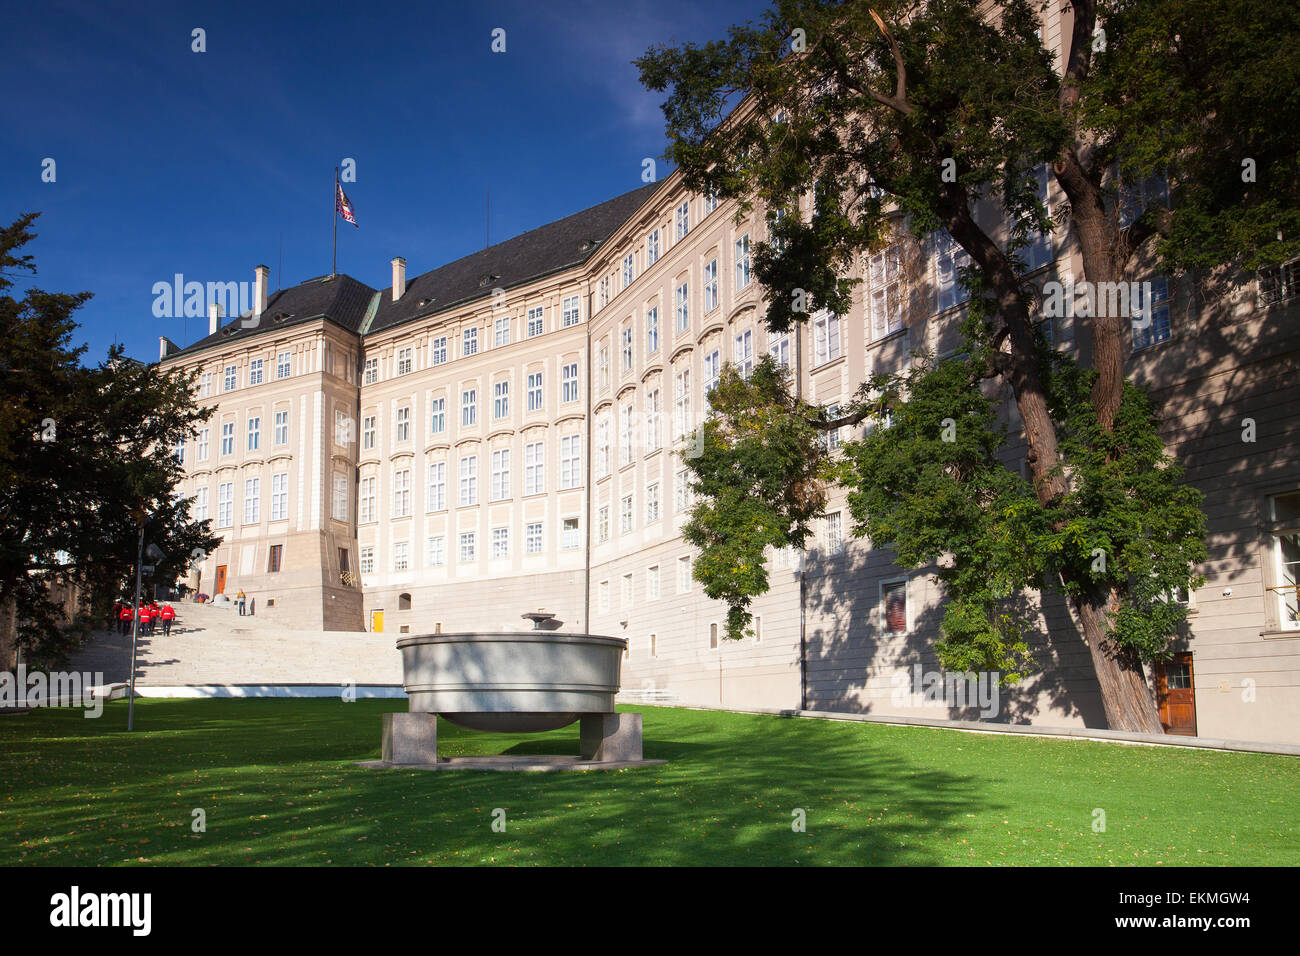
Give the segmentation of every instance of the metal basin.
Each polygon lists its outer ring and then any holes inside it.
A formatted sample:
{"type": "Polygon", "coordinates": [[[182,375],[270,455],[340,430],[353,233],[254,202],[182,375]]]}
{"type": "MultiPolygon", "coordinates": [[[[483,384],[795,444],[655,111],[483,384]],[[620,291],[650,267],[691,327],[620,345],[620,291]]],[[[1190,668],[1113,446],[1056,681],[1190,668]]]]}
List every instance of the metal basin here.
{"type": "Polygon", "coordinates": [[[396,642],[403,657],[404,681],[411,712],[435,713],[451,722],[470,729],[509,732],[536,732],[568,726],[585,714],[614,713],[614,699],[620,687],[621,661],[628,642],[622,638],[543,631],[523,632],[472,632],[417,635],[396,642]]]}

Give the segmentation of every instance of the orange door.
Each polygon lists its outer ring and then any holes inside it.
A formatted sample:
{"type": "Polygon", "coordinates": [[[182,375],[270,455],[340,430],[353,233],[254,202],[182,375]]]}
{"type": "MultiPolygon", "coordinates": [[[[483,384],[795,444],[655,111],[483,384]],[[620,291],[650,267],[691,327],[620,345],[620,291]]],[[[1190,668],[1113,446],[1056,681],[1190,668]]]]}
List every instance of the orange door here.
{"type": "Polygon", "coordinates": [[[225,589],[227,572],[227,565],[219,565],[216,571],[216,581],[215,594],[223,594],[225,589]]]}
{"type": "Polygon", "coordinates": [[[1196,719],[1192,652],[1180,652],[1167,662],[1157,662],[1155,670],[1157,697],[1161,722],[1168,734],[1196,736],[1196,719]]]}

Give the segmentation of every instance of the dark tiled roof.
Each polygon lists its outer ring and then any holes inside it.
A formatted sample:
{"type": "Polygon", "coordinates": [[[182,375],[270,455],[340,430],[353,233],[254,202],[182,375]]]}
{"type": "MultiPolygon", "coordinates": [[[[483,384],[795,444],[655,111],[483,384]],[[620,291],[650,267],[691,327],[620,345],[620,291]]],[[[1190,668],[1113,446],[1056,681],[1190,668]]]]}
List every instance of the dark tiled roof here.
{"type": "Polygon", "coordinates": [[[243,327],[244,318],[236,317],[216,332],[168,356],[187,355],[216,345],[229,343],[322,317],[353,333],[359,333],[376,291],[347,275],[339,274],[332,278],[326,277],[309,280],[298,285],[278,291],[269,297],[266,310],[257,326],[250,328],[243,327]]]}
{"type": "Polygon", "coordinates": [[[393,303],[391,286],[382,292],[379,306],[373,321],[365,332],[377,332],[420,317],[444,311],[460,303],[491,296],[493,288],[511,288],[545,275],[581,264],[647,200],[658,184],[652,183],[610,200],[469,255],[409,280],[404,294],[399,301],[393,303]]]}

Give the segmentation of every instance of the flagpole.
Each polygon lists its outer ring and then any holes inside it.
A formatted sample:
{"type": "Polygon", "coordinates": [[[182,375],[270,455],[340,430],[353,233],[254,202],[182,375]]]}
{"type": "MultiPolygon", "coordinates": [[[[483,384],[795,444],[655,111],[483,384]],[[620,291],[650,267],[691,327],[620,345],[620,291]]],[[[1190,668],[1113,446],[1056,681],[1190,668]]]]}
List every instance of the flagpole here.
{"type": "Polygon", "coordinates": [[[338,178],[339,170],[336,166],[331,204],[333,233],[331,279],[336,273],[337,239],[337,229],[338,209],[337,211],[339,182],[338,178]]]}

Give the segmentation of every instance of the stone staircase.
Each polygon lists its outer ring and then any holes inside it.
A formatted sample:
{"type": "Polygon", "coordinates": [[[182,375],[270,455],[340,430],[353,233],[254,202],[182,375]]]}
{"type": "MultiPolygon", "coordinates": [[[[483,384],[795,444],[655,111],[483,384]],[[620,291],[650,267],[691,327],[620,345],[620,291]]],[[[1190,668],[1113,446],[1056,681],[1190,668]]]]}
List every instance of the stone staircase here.
{"type": "MultiPolygon", "coordinates": [[[[137,686],[234,685],[402,685],[401,655],[396,648],[397,634],[295,630],[252,616],[240,616],[234,607],[176,602],[177,617],[168,636],[163,635],[160,624],[153,635],[140,634],[136,675],[137,686]]],[[[105,685],[129,681],[132,635],[100,630],[72,659],[67,669],[82,672],[102,672],[105,685]]]]}

